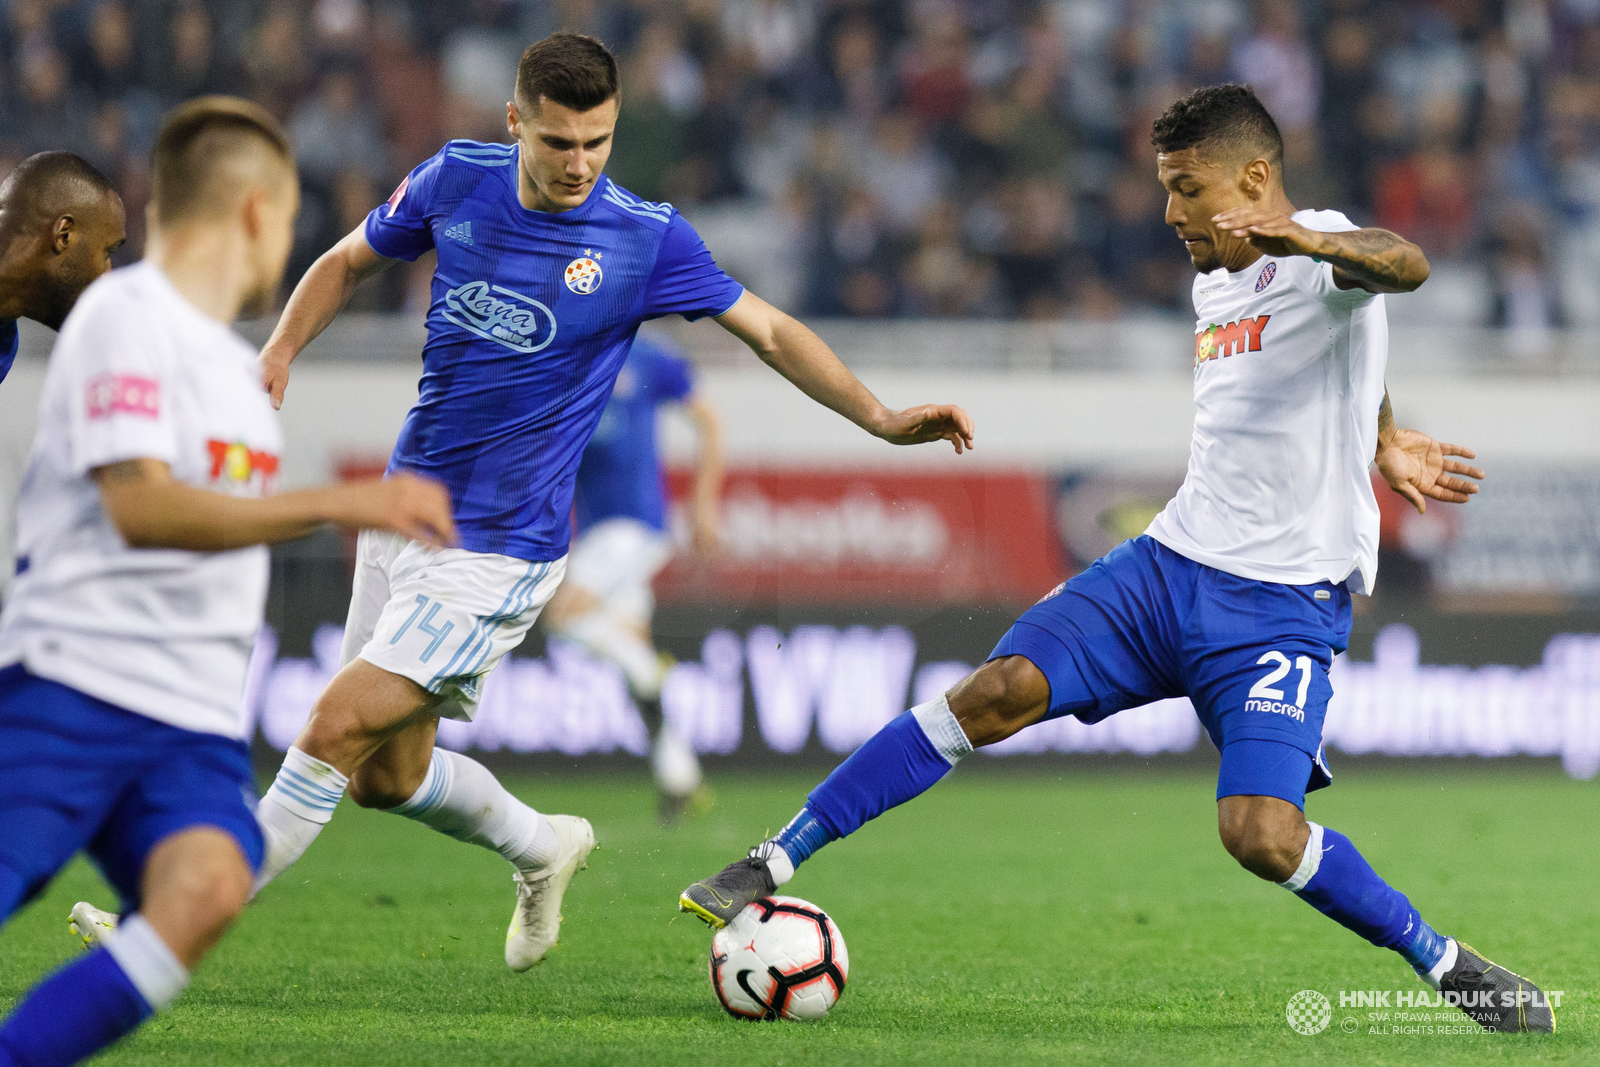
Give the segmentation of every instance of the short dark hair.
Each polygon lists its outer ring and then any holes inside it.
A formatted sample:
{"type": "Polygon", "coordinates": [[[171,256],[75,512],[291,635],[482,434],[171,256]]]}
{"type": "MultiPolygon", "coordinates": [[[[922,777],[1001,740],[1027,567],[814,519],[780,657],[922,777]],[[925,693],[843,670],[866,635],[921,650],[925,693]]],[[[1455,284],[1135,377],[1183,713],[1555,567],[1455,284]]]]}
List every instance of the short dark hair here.
{"type": "Polygon", "coordinates": [[[537,107],[542,97],[580,112],[591,110],[619,94],[620,82],[616,60],[604,44],[596,38],[568,32],[557,32],[529,46],[522,55],[517,72],[516,93],[520,103],[537,107]]]}
{"type": "Polygon", "coordinates": [[[68,187],[75,185],[86,187],[98,196],[115,195],[117,191],[108,177],[82,157],[67,151],[46,151],[29,156],[16,166],[0,185],[0,204],[19,218],[47,214],[55,215],[63,204],[76,202],[71,198],[78,192],[68,187]]]}
{"type": "Polygon", "coordinates": [[[1283,140],[1277,124],[1250,86],[1231,83],[1200,88],[1173,103],[1154,123],[1150,140],[1159,153],[1169,153],[1203,145],[1233,153],[1253,153],[1280,167],[1283,156],[1283,140]]]}
{"type": "Polygon", "coordinates": [[[294,171],[294,155],[289,137],[283,126],[266,108],[242,98],[217,95],[196,98],[178,106],[165,117],[152,150],[152,198],[159,219],[169,223],[198,213],[213,203],[208,199],[212,178],[221,163],[252,144],[264,147],[294,171]]]}

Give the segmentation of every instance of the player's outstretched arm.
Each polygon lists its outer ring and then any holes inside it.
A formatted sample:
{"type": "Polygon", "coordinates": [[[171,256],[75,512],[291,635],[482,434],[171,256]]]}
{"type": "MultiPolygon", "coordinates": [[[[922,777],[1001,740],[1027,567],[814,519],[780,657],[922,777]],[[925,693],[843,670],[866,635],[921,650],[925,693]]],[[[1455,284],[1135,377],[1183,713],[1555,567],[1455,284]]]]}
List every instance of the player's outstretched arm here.
{"type": "Polygon", "coordinates": [[[347,303],[358,284],[396,261],[378,255],[367,242],[363,226],[354,230],[316,260],[296,286],[260,357],[264,384],[276,409],[281,408],[292,362],[308,344],[328,326],[347,303]]]}
{"type": "Polygon", "coordinates": [[[218,551],[295,539],[329,522],[346,528],[387,530],[440,548],[455,545],[456,535],[448,492],[434,481],[406,474],[257,498],[236,497],[199,488],[173,480],[168,464],[155,459],[133,459],[101,466],[90,472],[98,487],[105,512],[131,547],[218,551]]]}
{"type": "Polygon", "coordinates": [[[1335,282],[1341,289],[1362,288],[1375,293],[1399,293],[1415,291],[1429,278],[1430,266],[1420,247],[1385,229],[1369,228],[1339,232],[1311,231],[1281,211],[1255,208],[1239,208],[1220,213],[1213,218],[1214,224],[1271,256],[1305,255],[1333,264],[1335,282]]]}
{"type": "Polygon", "coordinates": [[[1425,513],[1428,499],[1454,503],[1466,503],[1480,488],[1472,479],[1481,480],[1486,476],[1483,470],[1452,457],[1475,459],[1475,452],[1467,447],[1437,441],[1420,431],[1395,426],[1389,396],[1385,393],[1379,416],[1379,432],[1375,461],[1387,484],[1411,502],[1419,513],[1425,513]]]}
{"type": "Polygon", "coordinates": [[[971,418],[960,406],[928,404],[899,411],[889,410],[854,376],[820,338],[804,325],[748,291],[716,321],[747,344],[767,364],[815,400],[869,432],[893,444],[913,444],[941,440],[950,440],[958,454],[973,446],[974,426],[971,418]]]}

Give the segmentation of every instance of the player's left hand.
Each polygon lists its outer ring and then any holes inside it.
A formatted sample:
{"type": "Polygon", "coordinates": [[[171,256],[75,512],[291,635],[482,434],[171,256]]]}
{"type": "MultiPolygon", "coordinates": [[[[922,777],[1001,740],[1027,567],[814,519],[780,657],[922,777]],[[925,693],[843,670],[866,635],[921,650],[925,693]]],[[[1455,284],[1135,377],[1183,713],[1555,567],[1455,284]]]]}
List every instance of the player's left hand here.
{"type": "Polygon", "coordinates": [[[717,555],[721,547],[718,517],[715,507],[696,508],[691,524],[691,548],[694,555],[701,560],[711,559],[717,555]]]}
{"type": "Polygon", "coordinates": [[[971,416],[957,405],[922,405],[896,412],[887,412],[873,430],[875,435],[893,444],[908,445],[940,440],[950,441],[958,455],[974,446],[975,427],[971,416]]]}
{"type": "Polygon", "coordinates": [[[1279,211],[1254,208],[1235,208],[1215,215],[1212,220],[1218,229],[1236,238],[1246,239],[1255,248],[1269,256],[1315,255],[1323,235],[1294,222],[1289,216],[1279,211]]]}
{"type": "Polygon", "coordinates": [[[1483,480],[1485,471],[1450,457],[1475,458],[1473,450],[1461,446],[1439,442],[1416,429],[1396,428],[1387,443],[1377,451],[1376,463],[1388,485],[1411,502],[1419,513],[1425,513],[1427,499],[1463,504],[1479,491],[1478,483],[1467,479],[1483,480]]]}

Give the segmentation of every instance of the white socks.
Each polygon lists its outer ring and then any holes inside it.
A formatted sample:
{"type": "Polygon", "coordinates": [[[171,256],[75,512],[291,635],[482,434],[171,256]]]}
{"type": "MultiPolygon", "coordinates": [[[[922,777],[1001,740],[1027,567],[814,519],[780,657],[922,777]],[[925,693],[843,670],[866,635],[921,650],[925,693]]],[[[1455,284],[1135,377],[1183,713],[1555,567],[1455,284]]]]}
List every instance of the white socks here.
{"type": "Polygon", "coordinates": [[[258,804],[256,815],[264,835],[266,847],[263,863],[253,889],[258,892],[304,853],[330,819],[348,784],[348,779],[336,768],[291,746],[271,787],[258,804]]]}
{"type": "Polygon", "coordinates": [[[1458,958],[1458,948],[1455,938],[1447,938],[1445,951],[1439,962],[1427,973],[1418,975],[1435,991],[1440,991],[1442,978],[1455,964],[1458,958]]]}
{"type": "Polygon", "coordinates": [[[652,771],[657,790],[671,797],[689,797],[702,783],[702,773],[698,759],[690,743],[669,724],[663,721],[652,744],[651,759],[652,771]]]}
{"type": "Polygon", "coordinates": [[[103,942],[106,950],[153,1011],[159,1012],[169,1005],[188,984],[190,975],[181,962],[142,915],[135,913],[122,922],[103,942]]]}
{"type": "Polygon", "coordinates": [[[915,707],[910,711],[937,752],[952,766],[974,751],[973,746],[951,710],[946,696],[942,695],[935,700],[915,707]]]}
{"type": "Polygon", "coordinates": [[[655,649],[628,626],[614,618],[601,608],[586,613],[555,628],[557,636],[577,642],[596,654],[617,664],[621,669],[634,696],[641,699],[653,700],[659,696],[665,673],[660,658],[655,649]]]}
{"type": "Polygon", "coordinates": [[[424,782],[407,802],[389,810],[424,824],[457,840],[477,844],[499,853],[519,869],[527,871],[543,868],[556,861],[560,846],[553,827],[544,816],[512,796],[484,766],[462,755],[436,747],[424,782]]]}

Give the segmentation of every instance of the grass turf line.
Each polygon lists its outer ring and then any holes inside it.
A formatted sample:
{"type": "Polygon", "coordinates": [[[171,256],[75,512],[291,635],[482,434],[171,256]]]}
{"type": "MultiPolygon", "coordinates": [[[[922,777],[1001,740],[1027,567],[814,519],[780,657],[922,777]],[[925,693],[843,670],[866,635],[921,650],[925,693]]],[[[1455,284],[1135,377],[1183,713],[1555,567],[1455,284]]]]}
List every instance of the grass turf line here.
{"type": "MultiPolygon", "coordinates": [[[[500,958],[514,890],[504,861],[401,819],[344,805],[311,851],[250,908],[177,1005],[97,1063],[180,1067],[190,1064],[696,1064],[1362,1063],[1437,1064],[1439,1060],[1593,1062],[1600,1050],[1594,1023],[1600,868],[1592,841],[1600,794],[1553,771],[1350,772],[1309,801],[1310,817],[1344,831],[1433,924],[1566,996],[1554,1037],[1370,1034],[1365,1011],[1338,1008],[1337,990],[1420,988],[1396,955],[1373,948],[1286,893],[1241,871],[1217,843],[1211,778],[1204,775],[998,775],[965,772],[814,857],[785,891],[816,901],[838,920],[851,952],[850,986],[836,1010],[820,1024],[747,1024],[723,1015],[706,980],[707,930],[675,909],[676,892],[788,820],[812,782],[788,776],[721,780],[714,813],[669,832],[654,825],[652,796],[642,778],[537,777],[510,784],[536,807],[588,815],[603,844],[568,894],[562,944],[532,973],[512,975],[500,958]],[[1303,988],[1334,998],[1333,1026],[1310,1038],[1285,1025],[1285,1002],[1303,988]],[[1357,1034],[1341,1032],[1344,1017],[1361,1017],[1357,1034]]],[[[73,900],[111,901],[89,866],[78,862],[0,935],[0,1006],[75,951],[64,922],[73,900]]]]}

